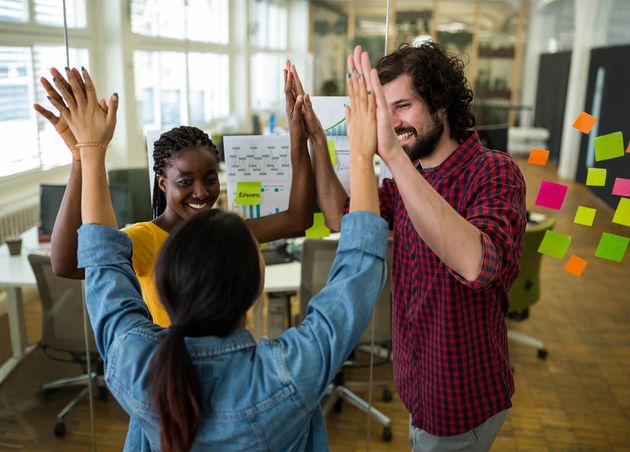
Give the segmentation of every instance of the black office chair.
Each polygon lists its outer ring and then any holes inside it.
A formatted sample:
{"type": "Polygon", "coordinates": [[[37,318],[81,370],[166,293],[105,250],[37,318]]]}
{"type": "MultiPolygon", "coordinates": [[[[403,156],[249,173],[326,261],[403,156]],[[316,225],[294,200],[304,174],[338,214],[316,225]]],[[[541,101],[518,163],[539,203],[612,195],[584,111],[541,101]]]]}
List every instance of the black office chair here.
{"type": "MultiPolygon", "coordinates": [[[[391,238],[388,243],[388,253],[387,257],[388,269],[387,280],[377,302],[374,315],[360,341],[359,345],[337,375],[330,387],[330,394],[323,407],[324,416],[328,415],[333,408],[337,411],[341,411],[341,401],[346,400],[364,413],[368,413],[384,426],[382,436],[383,440],[388,441],[392,439],[391,421],[387,416],[353,392],[349,387],[360,388],[367,388],[370,383],[364,381],[358,382],[344,381],[343,368],[362,367],[368,365],[365,360],[361,361],[357,358],[359,352],[373,352],[377,360],[375,364],[389,363],[391,352],[391,269],[392,243],[391,238]],[[371,342],[372,322],[374,322],[374,349],[371,348],[371,342]]],[[[300,309],[300,316],[304,315],[309,300],[323,288],[326,283],[337,249],[338,241],[323,239],[306,239],[301,252],[301,283],[299,291],[300,309]]],[[[372,387],[379,387],[383,389],[383,401],[392,401],[392,394],[386,381],[372,382],[372,387]]]]}
{"type": "Polygon", "coordinates": [[[108,396],[103,376],[103,364],[97,352],[91,327],[87,331],[92,371],[88,376],[83,319],[83,294],[81,281],[57,277],[53,272],[49,255],[30,254],[28,258],[36,278],[42,306],[42,337],[39,345],[48,357],[53,359],[73,362],[81,366],[83,373],[79,376],[61,379],[42,385],[42,394],[46,395],[52,391],[62,388],[76,386],[84,388],[58,413],[54,430],[55,436],[65,436],[65,418],[70,412],[89,392],[89,382],[95,384],[98,391],[99,398],[104,399],[108,396]]]}

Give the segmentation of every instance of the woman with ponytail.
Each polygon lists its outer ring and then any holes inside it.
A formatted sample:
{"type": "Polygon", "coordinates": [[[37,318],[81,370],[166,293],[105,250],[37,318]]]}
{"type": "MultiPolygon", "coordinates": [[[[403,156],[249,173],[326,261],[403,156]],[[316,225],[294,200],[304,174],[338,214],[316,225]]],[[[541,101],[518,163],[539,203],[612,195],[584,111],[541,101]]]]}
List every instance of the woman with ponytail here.
{"type": "Polygon", "coordinates": [[[152,322],[131,264],[132,244],[128,235],[118,230],[106,181],[105,152],[113,133],[116,110],[112,98],[106,110],[99,106],[89,74],[69,74],[69,86],[60,88],[64,102],[52,100],[78,141],[82,163],[81,212],[82,224],[78,236],[78,265],[85,269],[87,305],[98,349],[105,362],[105,378],[110,390],[138,428],[129,431],[125,449],[174,451],[203,450],[328,450],[326,429],[319,403],[327,387],[365,330],[386,276],[387,223],[380,217],[373,161],[376,146],[375,101],[371,91],[368,54],[361,56],[362,78],[353,74],[348,80],[351,104],[346,111],[351,145],[350,176],[352,195],[348,214],[343,218],[339,245],[326,287],[310,300],[304,321],[296,328],[289,329],[276,340],[256,343],[244,326],[245,313],[263,291],[264,263],[257,242],[246,224],[238,215],[207,209],[176,225],[161,249],[155,269],[156,289],[172,323],[166,330],[152,322]]]}

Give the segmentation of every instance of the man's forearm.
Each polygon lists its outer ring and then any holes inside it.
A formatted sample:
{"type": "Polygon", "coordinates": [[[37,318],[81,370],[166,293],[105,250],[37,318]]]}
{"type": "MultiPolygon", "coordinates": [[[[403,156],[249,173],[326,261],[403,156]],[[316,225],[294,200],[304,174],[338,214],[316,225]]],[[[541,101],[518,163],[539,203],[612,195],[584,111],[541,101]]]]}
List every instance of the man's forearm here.
{"type": "Polygon", "coordinates": [[[342,185],[336,175],[329,156],[326,136],[321,136],[311,137],[312,151],[311,155],[315,180],[315,188],[317,201],[320,208],[324,214],[326,226],[335,231],[340,230],[341,222],[344,210],[348,197],[342,185]]]}
{"type": "Polygon", "coordinates": [[[423,240],[432,250],[447,266],[467,280],[472,281],[476,280],[481,270],[482,254],[481,232],[456,211],[452,207],[417,171],[406,155],[402,154],[399,158],[387,162],[393,174],[406,209],[416,230],[420,233],[423,240]]]}

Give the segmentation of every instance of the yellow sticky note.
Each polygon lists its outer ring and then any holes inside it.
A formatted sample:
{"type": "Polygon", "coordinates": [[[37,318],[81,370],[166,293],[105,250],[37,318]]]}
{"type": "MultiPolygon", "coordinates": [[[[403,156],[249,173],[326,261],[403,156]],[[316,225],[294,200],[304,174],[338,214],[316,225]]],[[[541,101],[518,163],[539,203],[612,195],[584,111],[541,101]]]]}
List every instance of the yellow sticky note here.
{"type": "Polygon", "coordinates": [[[336,152],[334,140],[328,138],[327,143],[330,158],[333,166],[336,166],[337,162],[336,152]]]}
{"type": "Polygon", "coordinates": [[[583,225],[588,226],[592,226],[596,213],[596,209],[582,206],[578,206],[574,219],[574,223],[583,225]]]}
{"type": "Polygon", "coordinates": [[[306,230],[305,233],[306,238],[321,238],[326,237],[330,235],[330,229],[325,226],[324,215],[320,212],[315,212],[314,215],[313,223],[312,227],[306,230]]]}
{"type": "Polygon", "coordinates": [[[613,217],[612,222],[626,226],[630,226],[630,198],[620,198],[617,208],[613,217]]]}
{"type": "Polygon", "coordinates": [[[607,170],[604,168],[588,168],[587,176],[586,185],[591,186],[605,186],[606,180],[607,170]]]}
{"type": "Polygon", "coordinates": [[[244,182],[240,181],[242,182],[237,182],[236,193],[236,198],[235,203],[238,205],[259,205],[261,196],[261,182],[244,182]]]}

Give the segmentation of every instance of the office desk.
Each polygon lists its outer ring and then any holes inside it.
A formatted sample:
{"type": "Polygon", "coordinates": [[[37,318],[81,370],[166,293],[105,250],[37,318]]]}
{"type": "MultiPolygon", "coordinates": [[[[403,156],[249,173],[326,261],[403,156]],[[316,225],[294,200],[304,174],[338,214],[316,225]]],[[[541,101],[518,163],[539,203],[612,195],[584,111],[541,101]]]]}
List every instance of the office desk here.
{"type": "Polygon", "coordinates": [[[0,366],[0,384],[4,380],[27,352],[26,333],[23,305],[22,288],[27,287],[36,287],[36,280],[27,257],[29,253],[38,252],[48,252],[50,245],[39,245],[37,238],[37,229],[33,227],[22,234],[22,253],[18,256],[10,256],[7,245],[3,244],[0,248],[0,286],[4,287],[6,294],[7,313],[8,317],[12,350],[12,356],[0,366]]]}

